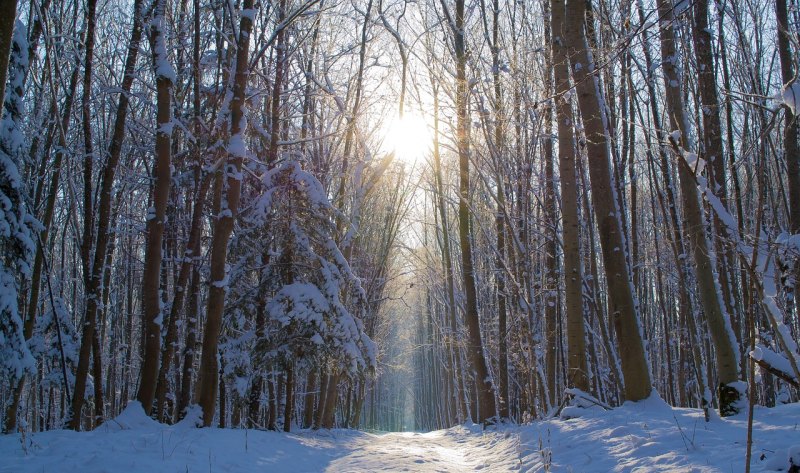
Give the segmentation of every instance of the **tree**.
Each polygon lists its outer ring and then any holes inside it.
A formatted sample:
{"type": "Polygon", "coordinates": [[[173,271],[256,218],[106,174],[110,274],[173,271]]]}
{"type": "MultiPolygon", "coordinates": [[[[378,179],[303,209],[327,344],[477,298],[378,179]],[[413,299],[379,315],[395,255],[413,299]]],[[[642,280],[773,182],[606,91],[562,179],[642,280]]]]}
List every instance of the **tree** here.
{"type": "Polygon", "coordinates": [[[0,8],[0,16],[3,20],[0,20],[0,97],[5,97],[5,89],[8,77],[9,57],[11,53],[13,30],[14,32],[16,18],[17,0],[10,0],[3,2],[0,8]]]}
{"type": "MultiPolygon", "coordinates": [[[[592,201],[597,219],[604,266],[609,293],[609,308],[620,347],[620,358],[624,378],[625,398],[632,401],[641,400],[648,397],[652,390],[652,383],[644,349],[637,305],[632,291],[630,275],[624,252],[624,236],[621,231],[620,214],[614,195],[610,166],[609,141],[605,115],[605,106],[594,62],[588,48],[584,28],[587,5],[568,1],[567,6],[572,14],[566,15],[564,37],[571,64],[572,74],[585,131],[585,137],[592,191],[592,201]]],[[[559,4],[552,8],[560,8],[559,4]]]]}
{"type": "Polygon", "coordinates": [[[150,27],[150,40],[157,93],[157,113],[153,195],[153,213],[148,213],[147,224],[147,240],[142,287],[145,328],[145,348],[140,387],[137,396],[148,416],[152,409],[159,369],[161,331],[164,315],[161,310],[161,296],[160,292],[162,256],[166,210],[171,185],[171,136],[173,127],[171,101],[172,88],[176,77],[167,55],[164,31],[166,0],[158,0],[150,27]]]}
{"type": "Polygon", "coordinates": [[[667,107],[672,133],[669,138],[677,154],[681,196],[683,205],[684,229],[688,234],[689,244],[694,260],[700,298],[711,336],[716,350],[719,402],[720,414],[724,416],[736,414],[742,409],[739,403],[745,393],[739,391],[738,358],[728,316],[724,313],[718,281],[715,277],[698,194],[695,177],[698,168],[691,169],[690,163],[699,164],[696,155],[692,153],[692,145],[682,97],[682,77],[673,26],[673,7],[670,0],[659,0],[659,8],[662,61],[663,65],[667,107]]]}
{"type": "Polygon", "coordinates": [[[225,295],[227,283],[226,266],[228,243],[238,211],[242,180],[242,161],[246,157],[247,149],[245,138],[246,122],[244,115],[244,102],[249,73],[249,48],[255,10],[253,0],[244,0],[240,13],[239,32],[236,49],[235,72],[232,82],[232,93],[229,106],[229,136],[226,149],[222,158],[225,162],[217,173],[216,178],[213,210],[215,217],[211,247],[211,258],[210,267],[211,287],[209,293],[199,377],[199,403],[203,410],[203,425],[210,426],[214,419],[218,386],[218,372],[217,349],[225,302],[225,295]]]}
{"type": "MultiPolygon", "coordinates": [[[[21,78],[20,70],[27,66],[28,58],[23,24],[18,23],[12,40],[11,29],[14,24],[16,2],[5,2],[3,15],[8,14],[0,22],[0,52],[3,60],[0,64],[2,87],[6,84],[7,70],[11,69],[12,84],[3,97],[2,121],[0,125],[0,249],[3,255],[0,259],[0,361],[0,379],[6,379],[16,386],[27,372],[35,368],[35,364],[23,333],[23,322],[18,305],[19,285],[22,278],[30,275],[37,231],[37,222],[29,213],[26,204],[24,183],[19,170],[25,140],[20,127],[24,107],[17,83],[21,78]]],[[[12,432],[16,421],[15,409],[9,416],[4,426],[6,432],[12,432]]]]}
{"type": "MultiPolygon", "coordinates": [[[[275,235],[269,264],[262,280],[262,290],[273,295],[266,303],[266,328],[257,350],[262,359],[273,359],[285,368],[287,375],[286,396],[288,413],[294,398],[292,380],[297,362],[331,360],[339,371],[354,376],[375,368],[376,346],[365,333],[362,318],[366,303],[366,294],[334,240],[333,208],[318,180],[302,169],[299,162],[288,159],[269,171],[262,180],[265,190],[252,215],[253,225],[268,228],[275,235]]],[[[286,415],[284,430],[289,430],[291,419],[286,415]]]]}
{"type": "Polygon", "coordinates": [[[568,94],[570,90],[568,58],[564,37],[565,19],[564,1],[551,0],[551,34],[550,43],[555,85],[555,102],[558,138],[558,158],[561,189],[564,266],[564,279],[568,340],[568,384],[586,392],[590,391],[586,358],[584,320],[583,315],[583,273],[580,256],[580,224],[578,214],[578,200],[575,159],[576,160],[572,107],[568,94]]]}
{"type": "Polygon", "coordinates": [[[467,56],[465,25],[465,0],[456,0],[454,16],[446,4],[442,3],[453,37],[453,43],[456,66],[455,88],[456,116],[455,139],[459,160],[458,221],[458,230],[465,301],[464,318],[468,333],[468,342],[467,349],[477,393],[477,410],[475,420],[481,423],[489,423],[497,414],[496,410],[494,382],[489,374],[485,356],[478,313],[476,280],[473,256],[473,248],[470,233],[470,115],[469,111],[470,87],[466,78],[467,56]]]}

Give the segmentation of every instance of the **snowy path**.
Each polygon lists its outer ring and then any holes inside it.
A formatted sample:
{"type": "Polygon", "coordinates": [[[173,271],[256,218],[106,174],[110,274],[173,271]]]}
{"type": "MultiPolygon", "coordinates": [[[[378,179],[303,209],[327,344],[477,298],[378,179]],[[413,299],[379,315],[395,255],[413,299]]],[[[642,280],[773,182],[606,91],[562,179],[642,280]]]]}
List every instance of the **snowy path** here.
{"type": "Polygon", "coordinates": [[[332,473],[411,472],[463,472],[476,471],[498,473],[520,470],[520,454],[519,433],[514,431],[482,432],[478,426],[460,427],[429,433],[389,433],[375,434],[349,430],[305,431],[289,434],[259,430],[196,428],[187,420],[172,426],[161,425],[146,417],[138,404],[133,403],[121,415],[91,432],[51,431],[21,438],[19,434],[0,436],[0,473],[38,472],[125,473],[198,472],[332,473]]]}
{"type": "Polygon", "coordinates": [[[471,433],[463,429],[452,429],[448,431],[440,431],[422,434],[416,433],[393,433],[378,435],[367,434],[353,443],[354,451],[348,455],[332,462],[326,471],[331,472],[403,471],[424,472],[452,472],[485,471],[494,472],[515,471],[519,469],[518,441],[517,435],[509,433],[471,433]]]}
{"type": "MultiPolygon", "coordinates": [[[[500,427],[498,431],[483,431],[477,426],[461,426],[429,433],[370,433],[347,430],[283,432],[236,429],[197,428],[188,420],[169,427],[147,418],[139,405],[132,403],[121,415],[91,432],[53,431],[31,435],[0,435],[0,473],[55,472],[107,473],[217,473],[221,472],[262,473],[480,472],[485,473],[521,472],[640,473],[666,472],[725,473],[744,471],[747,417],[743,414],[723,420],[716,417],[706,423],[700,410],[669,407],[658,398],[627,404],[614,410],[588,409],[579,418],[542,420],[529,425],[500,427]]],[[[790,462],[800,460],[800,403],[755,411],[753,458],[753,472],[787,471],[790,462]]]]}

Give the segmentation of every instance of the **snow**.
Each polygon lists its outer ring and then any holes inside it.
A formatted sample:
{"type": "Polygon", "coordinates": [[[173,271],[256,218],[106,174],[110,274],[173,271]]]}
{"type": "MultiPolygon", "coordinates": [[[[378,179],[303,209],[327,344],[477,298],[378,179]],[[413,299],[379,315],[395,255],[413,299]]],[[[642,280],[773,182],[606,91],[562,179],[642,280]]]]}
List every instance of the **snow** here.
{"type": "Polygon", "coordinates": [[[754,350],[750,352],[750,356],[754,359],[759,361],[763,361],[772,367],[786,374],[791,377],[793,377],[793,370],[788,359],[782,355],[774,351],[767,347],[761,345],[757,345],[754,350]]]}
{"type": "Polygon", "coordinates": [[[478,426],[462,427],[423,434],[415,433],[393,433],[377,434],[344,430],[302,431],[296,434],[240,429],[195,428],[197,410],[173,427],[159,424],[146,416],[140,404],[132,401],[119,417],[104,424],[93,432],[52,431],[21,438],[19,434],[0,437],[0,472],[79,471],[88,473],[121,471],[132,472],[266,471],[272,473],[410,471],[424,472],[499,471],[514,471],[518,463],[518,436],[504,432],[480,433],[478,426]]]}
{"type": "Polygon", "coordinates": [[[232,156],[242,158],[247,158],[247,147],[242,133],[233,135],[229,138],[229,142],[227,147],[228,151],[232,156]]]}
{"type": "MultiPolygon", "coordinates": [[[[719,472],[744,471],[747,418],[746,412],[723,420],[717,417],[706,423],[701,409],[671,408],[656,395],[644,401],[636,403],[627,402],[622,407],[608,411],[589,408],[584,416],[567,420],[555,419],[534,424],[520,429],[524,471],[626,472],[665,472],[669,471],[694,472],[719,472]]],[[[797,420],[800,416],[800,404],[795,403],[769,409],[756,407],[754,413],[752,471],[785,471],[789,464],[789,451],[800,444],[797,420]]]]}
{"type": "MultiPolygon", "coordinates": [[[[0,436],[0,472],[78,471],[87,472],[178,472],[221,471],[244,472],[267,471],[271,473],[411,471],[418,472],[516,471],[639,472],[717,472],[744,471],[747,414],[705,422],[702,410],[671,408],[655,395],[646,400],[607,411],[595,406],[568,420],[556,418],[521,426],[507,425],[483,430],[475,424],[426,433],[371,433],[348,430],[301,430],[293,434],[243,429],[196,428],[200,410],[193,406],[184,420],[172,426],[160,424],[147,417],[138,403],[132,401],[122,414],[92,432],[52,431],[34,434],[0,436]]],[[[797,421],[800,416],[800,404],[794,403],[769,409],[756,407],[754,420],[752,471],[784,471],[800,457],[800,438],[797,421]]]]}
{"type": "Polygon", "coordinates": [[[790,108],[793,114],[797,114],[798,104],[800,101],[800,81],[794,81],[794,82],[787,84],[782,87],[781,94],[781,98],[783,103],[789,108],[790,108]]]}

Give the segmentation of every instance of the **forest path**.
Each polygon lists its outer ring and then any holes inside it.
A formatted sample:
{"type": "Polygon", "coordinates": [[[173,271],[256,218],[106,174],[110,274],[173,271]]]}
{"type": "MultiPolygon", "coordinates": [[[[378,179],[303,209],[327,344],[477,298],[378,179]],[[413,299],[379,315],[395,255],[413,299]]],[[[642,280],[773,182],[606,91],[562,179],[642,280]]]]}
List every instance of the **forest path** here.
{"type": "Polygon", "coordinates": [[[332,473],[367,472],[383,471],[388,472],[464,472],[471,471],[498,472],[519,471],[519,440],[516,434],[509,432],[482,432],[476,427],[470,428],[458,427],[445,431],[437,431],[426,433],[405,432],[401,433],[369,434],[360,437],[350,446],[353,450],[347,455],[332,461],[326,471],[332,473]]]}

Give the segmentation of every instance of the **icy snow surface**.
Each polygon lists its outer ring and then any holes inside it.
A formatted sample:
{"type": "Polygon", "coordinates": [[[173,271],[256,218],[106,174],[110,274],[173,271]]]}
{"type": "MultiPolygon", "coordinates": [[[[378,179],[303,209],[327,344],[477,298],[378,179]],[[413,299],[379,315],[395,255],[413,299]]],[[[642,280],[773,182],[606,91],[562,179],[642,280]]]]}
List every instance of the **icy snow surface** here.
{"type": "MultiPolygon", "coordinates": [[[[568,420],[554,419],[523,426],[509,426],[483,432],[475,425],[427,433],[396,433],[376,434],[346,430],[310,431],[289,434],[241,429],[195,428],[191,419],[173,426],[160,425],[146,417],[138,404],[133,403],[117,419],[111,420],[93,432],[54,431],[21,438],[19,434],[0,436],[0,472],[78,471],[83,472],[263,472],[278,473],[327,472],[505,472],[509,471],[596,472],[744,472],[746,415],[705,423],[699,409],[672,409],[656,398],[608,411],[598,408],[587,409],[584,416],[568,420]]],[[[756,408],[754,426],[753,471],[787,471],[790,455],[800,451],[800,403],[770,409],[756,408]]]]}

